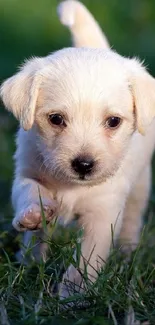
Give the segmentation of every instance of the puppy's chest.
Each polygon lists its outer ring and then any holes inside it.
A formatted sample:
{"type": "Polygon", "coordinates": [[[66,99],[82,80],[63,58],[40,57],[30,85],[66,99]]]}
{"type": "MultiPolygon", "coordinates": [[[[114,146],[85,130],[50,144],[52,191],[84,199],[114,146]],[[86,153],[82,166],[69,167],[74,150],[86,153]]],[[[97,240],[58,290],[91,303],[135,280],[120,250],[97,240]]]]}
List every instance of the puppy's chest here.
{"type": "Polygon", "coordinates": [[[78,201],[80,201],[80,197],[81,198],[85,195],[86,195],[85,191],[84,191],[80,189],[63,189],[65,190],[60,190],[55,193],[55,198],[58,204],[58,215],[63,217],[65,223],[67,223],[74,219],[76,214],[78,214],[77,200],[78,201]]]}

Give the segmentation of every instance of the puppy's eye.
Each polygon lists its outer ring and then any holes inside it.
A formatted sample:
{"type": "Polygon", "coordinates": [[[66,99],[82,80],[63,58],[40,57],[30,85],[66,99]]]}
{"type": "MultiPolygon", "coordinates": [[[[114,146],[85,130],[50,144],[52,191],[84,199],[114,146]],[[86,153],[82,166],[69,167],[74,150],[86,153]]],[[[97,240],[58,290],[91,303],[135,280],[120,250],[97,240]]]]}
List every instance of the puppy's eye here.
{"type": "Polygon", "coordinates": [[[106,121],[106,125],[108,128],[115,129],[120,125],[122,120],[121,119],[121,118],[116,116],[113,116],[109,117],[106,121]]]}
{"type": "Polygon", "coordinates": [[[57,126],[66,126],[66,124],[63,118],[60,114],[54,113],[56,114],[50,114],[49,117],[50,123],[57,126]]]}

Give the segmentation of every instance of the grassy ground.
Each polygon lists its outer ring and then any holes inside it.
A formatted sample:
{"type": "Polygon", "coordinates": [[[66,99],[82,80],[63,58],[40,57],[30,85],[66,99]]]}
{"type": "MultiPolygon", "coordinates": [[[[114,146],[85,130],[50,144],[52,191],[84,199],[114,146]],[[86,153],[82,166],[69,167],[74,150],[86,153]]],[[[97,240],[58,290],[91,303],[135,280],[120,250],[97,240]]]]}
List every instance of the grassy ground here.
{"type": "MultiPolygon", "coordinates": [[[[155,222],[153,222],[153,214],[154,206],[152,194],[152,201],[150,204],[149,219],[141,235],[141,241],[139,246],[132,256],[131,260],[128,263],[119,249],[113,248],[109,259],[104,269],[99,274],[97,282],[93,285],[87,282],[87,290],[85,294],[72,295],[68,300],[60,301],[57,293],[53,293],[55,285],[60,281],[62,274],[62,269],[66,268],[72,262],[74,263],[72,256],[74,249],[78,244],[76,232],[74,230],[62,229],[57,229],[57,234],[53,238],[47,237],[46,241],[49,247],[49,257],[45,263],[43,260],[37,263],[33,260],[27,265],[20,265],[15,258],[15,254],[19,248],[19,244],[21,240],[21,236],[11,229],[0,233],[0,248],[1,252],[0,263],[0,301],[1,325],[26,325],[30,324],[61,325],[68,325],[73,324],[80,325],[84,324],[101,325],[122,325],[155,324],[155,255],[154,251],[155,237],[155,222]],[[73,307],[67,307],[67,302],[74,302],[73,307]]],[[[30,247],[27,251],[27,256],[31,255],[30,247]]],[[[33,244],[35,246],[35,238],[33,244]]]]}

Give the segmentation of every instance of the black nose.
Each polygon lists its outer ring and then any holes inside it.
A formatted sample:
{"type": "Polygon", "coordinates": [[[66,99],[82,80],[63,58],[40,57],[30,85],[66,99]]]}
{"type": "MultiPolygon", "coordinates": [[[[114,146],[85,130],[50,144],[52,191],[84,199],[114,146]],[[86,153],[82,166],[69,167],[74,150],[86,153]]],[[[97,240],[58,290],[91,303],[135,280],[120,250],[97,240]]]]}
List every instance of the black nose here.
{"type": "Polygon", "coordinates": [[[85,176],[86,174],[90,174],[94,166],[94,162],[91,158],[85,157],[80,157],[80,156],[76,158],[72,161],[72,167],[76,173],[77,173],[82,176],[85,176]]]}

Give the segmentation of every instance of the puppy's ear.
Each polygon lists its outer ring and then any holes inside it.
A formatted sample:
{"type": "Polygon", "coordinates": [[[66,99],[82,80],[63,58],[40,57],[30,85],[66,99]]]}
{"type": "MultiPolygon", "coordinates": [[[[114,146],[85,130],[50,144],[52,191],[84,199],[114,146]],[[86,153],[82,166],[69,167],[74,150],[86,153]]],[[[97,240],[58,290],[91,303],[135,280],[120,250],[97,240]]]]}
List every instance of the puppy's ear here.
{"type": "Polygon", "coordinates": [[[25,64],[17,74],[5,81],[2,85],[0,89],[0,94],[5,105],[8,110],[11,111],[20,122],[21,126],[26,130],[30,129],[32,127],[34,120],[35,110],[38,93],[39,87],[41,81],[41,77],[38,73],[38,70],[43,60],[39,58],[34,58],[36,59],[32,59],[25,64]]]}
{"type": "Polygon", "coordinates": [[[130,87],[133,95],[133,99],[135,107],[135,110],[137,122],[137,127],[139,132],[144,135],[146,132],[148,127],[151,123],[153,120],[155,116],[155,80],[146,70],[136,59],[132,59],[134,60],[128,60],[128,67],[130,72],[128,73],[130,74],[129,79],[130,87]]]}

